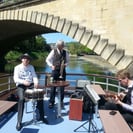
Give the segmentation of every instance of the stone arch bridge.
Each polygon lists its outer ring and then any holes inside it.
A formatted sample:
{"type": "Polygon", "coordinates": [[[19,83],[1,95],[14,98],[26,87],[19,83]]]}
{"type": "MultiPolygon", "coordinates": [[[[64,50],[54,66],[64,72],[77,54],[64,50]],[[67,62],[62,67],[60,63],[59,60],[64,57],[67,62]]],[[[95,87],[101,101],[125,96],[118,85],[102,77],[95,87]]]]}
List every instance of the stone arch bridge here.
{"type": "Polygon", "coordinates": [[[25,39],[26,37],[33,36],[39,34],[49,33],[54,32],[60,32],[70,37],[84,45],[89,48],[95,52],[108,62],[119,70],[125,68],[131,71],[133,67],[133,33],[133,1],[129,0],[68,0],[32,0],[28,1],[24,0],[19,0],[15,3],[9,3],[5,5],[4,3],[0,4],[0,41],[1,45],[0,52],[0,58],[12,47],[11,43],[19,39],[25,39]]]}

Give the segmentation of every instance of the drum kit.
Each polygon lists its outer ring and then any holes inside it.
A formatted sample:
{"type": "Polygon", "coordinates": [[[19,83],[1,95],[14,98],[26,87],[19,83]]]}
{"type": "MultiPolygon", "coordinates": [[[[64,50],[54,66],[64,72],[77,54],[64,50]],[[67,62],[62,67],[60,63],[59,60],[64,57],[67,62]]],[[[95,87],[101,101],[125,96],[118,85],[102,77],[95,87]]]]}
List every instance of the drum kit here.
{"type": "Polygon", "coordinates": [[[37,121],[36,116],[36,110],[37,100],[43,100],[45,91],[43,89],[39,89],[33,88],[35,89],[26,89],[25,94],[25,98],[27,101],[31,100],[32,101],[33,113],[33,124],[36,124],[37,121]]]}

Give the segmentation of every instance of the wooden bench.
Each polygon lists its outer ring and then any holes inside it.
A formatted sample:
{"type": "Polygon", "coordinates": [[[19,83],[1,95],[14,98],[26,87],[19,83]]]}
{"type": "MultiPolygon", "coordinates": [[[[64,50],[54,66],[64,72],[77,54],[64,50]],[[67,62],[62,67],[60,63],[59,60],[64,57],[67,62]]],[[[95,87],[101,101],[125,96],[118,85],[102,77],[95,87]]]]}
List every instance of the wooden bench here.
{"type": "Polygon", "coordinates": [[[102,122],[105,133],[133,133],[132,131],[122,116],[117,110],[115,115],[112,115],[110,114],[111,110],[99,110],[99,114],[101,121],[102,122]]]}
{"type": "Polygon", "coordinates": [[[18,103],[16,102],[8,101],[0,100],[0,117],[2,115],[13,107],[18,103]]]}

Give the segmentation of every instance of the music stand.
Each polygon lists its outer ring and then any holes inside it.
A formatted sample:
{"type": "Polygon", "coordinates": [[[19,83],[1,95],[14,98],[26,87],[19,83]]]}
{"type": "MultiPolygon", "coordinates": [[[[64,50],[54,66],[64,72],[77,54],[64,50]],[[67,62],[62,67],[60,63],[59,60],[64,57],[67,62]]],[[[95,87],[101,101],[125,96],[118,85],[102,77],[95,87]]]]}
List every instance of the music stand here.
{"type": "Polygon", "coordinates": [[[93,88],[90,87],[90,84],[86,84],[88,85],[85,85],[84,90],[86,92],[90,99],[90,115],[87,121],[85,122],[73,131],[75,132],[80,128],[82,127],[88,131],[88,133],[94,132],[98,132],[98,131],[94,123],[92,122],[93,118],[93,106],[97,105],[99,100],[100,100],[100,98],[96,92],[95,92],[93,88]],[[88,123],[89,123],[89,125],[88,129],[85,127],[83,126],[88,123]]]}

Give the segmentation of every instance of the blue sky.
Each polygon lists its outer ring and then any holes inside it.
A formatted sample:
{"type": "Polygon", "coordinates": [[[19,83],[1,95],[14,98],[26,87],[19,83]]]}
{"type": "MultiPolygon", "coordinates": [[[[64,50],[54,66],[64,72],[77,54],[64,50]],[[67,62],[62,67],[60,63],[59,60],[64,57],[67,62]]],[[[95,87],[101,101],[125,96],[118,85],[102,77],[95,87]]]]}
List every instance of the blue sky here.
{"type": "Polygon", "coordinates": [[[56,43],[58,39],[59,40],[64,40],[64,42],[75,42],[75,40],[61,33],[49,33],[47,34],[43,34],[42,36],[46,39],[47,43],[56,43]]]}

